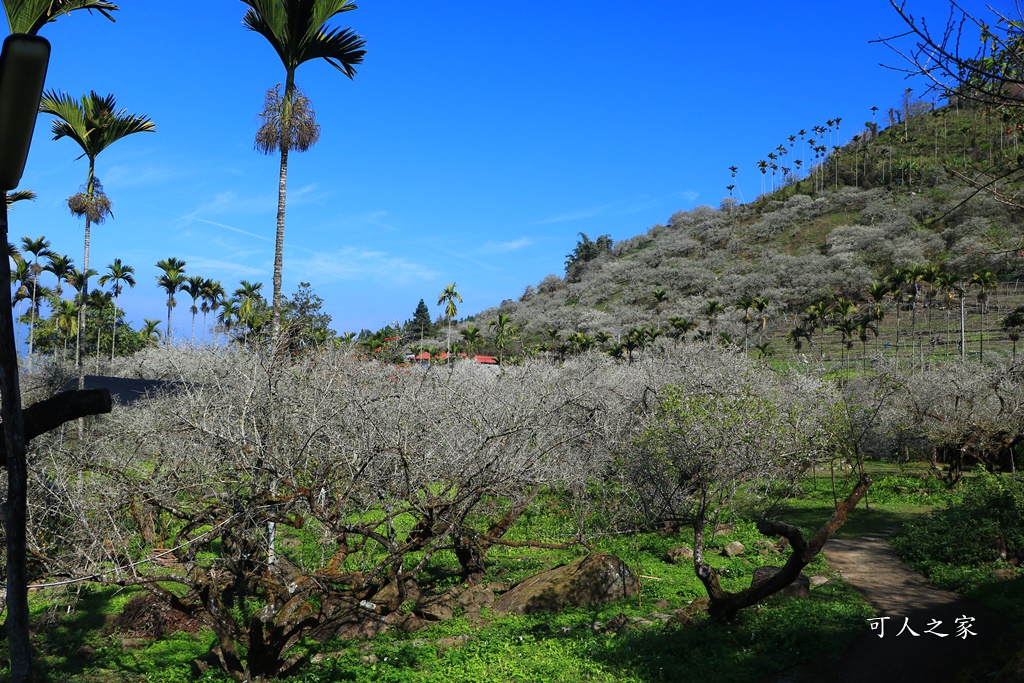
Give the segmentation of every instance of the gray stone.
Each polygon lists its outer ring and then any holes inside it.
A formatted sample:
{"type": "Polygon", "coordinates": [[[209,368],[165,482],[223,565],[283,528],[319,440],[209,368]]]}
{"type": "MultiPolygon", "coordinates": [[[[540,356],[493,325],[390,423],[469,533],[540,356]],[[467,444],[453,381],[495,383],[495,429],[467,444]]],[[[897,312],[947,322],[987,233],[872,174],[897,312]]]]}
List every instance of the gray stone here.
{"type": "Polygon", "coordinates": [[[524,580],[503,595],[494,604],[494,610],[499,613],[529,614],[533,613],[557,611],[566,606],[593,606],[635,595],[638,588],[637,580],[624,562],[611,554],[595,553],[579,559],[569,564],[541,572],[524,580]]]}
{"type": "Polygon", "coordinates": [[[1002,581],[1016,579],[1022,575],[1017,569],[1010,567],[1003,568],[997,568],[990,573],[990,577],[996,580],[1002,581]]]}
{"type": "Polygon", "coordinates": [[[722,552],[725,557],[733,558],[743,554],[745,547],[743,544],[738,541],[732,541],[726,545],[722,552]]]}
{"type": "MultiPolygon", "coordinates": [[[[414,611],[416,615],[429,621],[444,621],[451,618],[455,613],[450,603],[452,601],[445,599],[433,599],[418,606],[414,611]]],[[[448,596],[440,596],[443,598],[448,596]]]]}
{"type": "Polygon", "coordinates": [[[665,561],[670,564],[680,564],[686,562],[691,561],[693,557],[693,549],[683,544],[682,546],[668,550],[665,555],[665,561]]]}

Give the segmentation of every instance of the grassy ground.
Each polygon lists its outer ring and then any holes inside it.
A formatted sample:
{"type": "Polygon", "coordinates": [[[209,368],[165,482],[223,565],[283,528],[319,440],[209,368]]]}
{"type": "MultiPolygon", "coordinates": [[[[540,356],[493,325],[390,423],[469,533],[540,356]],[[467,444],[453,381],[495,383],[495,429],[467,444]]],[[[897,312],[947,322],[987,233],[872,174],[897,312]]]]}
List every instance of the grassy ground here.
{"type": "MultiPolygon", "coordinates": [[[[803,662],[837,660],[871,614],[857,593],[835,577],[812,591],[810,601],[774,599],[743,612],[728,626],[713,625],[698,609],[690,618],[675,616],[691,601],[705,594],[690,564],[676,565],[665,562],[665,551],[692,540],[686,535],[644,534],[605,537],[596,548],[619,555],[642,577],[639,596],[593,609],[570,609],[556,615],[506,616],[484,613],[484,623],[473,623],[461,616],[414,634],[390,632],[369,641],[306,643],[310,654],[320,653],[317,663],[307,665],[296,681],[555,681],[687,681],[760,681],[803,662]],[[621,613],[630,625],[618,633],[606,632],[604,626],[621,613]]],[[[41,680],[175,683],[193,679],[190,661],[208,652],[213,640],[208,633],[177,634],[155,639],[128,637],[111,629],[111,616],[121,611],[130,594],[100,587],[85,587],[77,594],[33,595],[37,633],[35,643],[41,680]]],[[[944,500],[948,496],[914,470],[876,468],[870,508],[854,511],[843,533],[857,535],[892,527],[944,500]]],[[[781,563],[781,556],[758,554],[753,542],[761,538],[752,522],[736,521],[734,532],[715,537],[707,554],[722,571],[724,587],[735,590],[747,586],[756,566],[781,563]],[[741,557],[726,559],[716,551],[732,540],[742,541],[748,549],[741,557]]],[[[487,580],[509,584],[548,567],[567,562],[584,552],[495,548],[487,580]]],[[[804,483],[802,495],[788,504],[778,517],[813,532],[832,511],[832,479],[825,471],[804,483]]],[[[532,534],[552,521],[545,513],[523,519],[532,534]]],[[[824,558],[819,556],[804,573],[830,576],[824,558]]],[[[201,680],[221,681],[217,673],[207,673],[201,680]]],[[[837,481],[838,495],[848,482],[837,481]]]]}

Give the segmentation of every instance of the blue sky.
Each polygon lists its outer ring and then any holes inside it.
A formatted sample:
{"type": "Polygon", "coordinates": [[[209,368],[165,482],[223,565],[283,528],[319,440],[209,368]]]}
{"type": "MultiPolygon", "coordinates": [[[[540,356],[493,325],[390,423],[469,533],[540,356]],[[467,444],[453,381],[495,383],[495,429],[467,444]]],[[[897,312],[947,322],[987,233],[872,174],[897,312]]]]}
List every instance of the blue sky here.
{"type": "MultiPolygon", "coordinates": [[[[321,61],[300,66],[296,80],[312,101],[322,128],[319,144],[290,161],[283,291],[290,295],[301,281],[311,282],[340,333],[409,319],[422,297],[437,317],[436,299],[447,283],[457,282],[462,317],[515,297],[550,273],[561,273],[579,232],[625,239],[696,205],[719,206],[731,181],[748,202],[761,190],[756,162],[795,132],[840,116],[842,141],[861,131],[877,105],[880,123],[907,86],[923,93],[924,85],[878,65],[899,61],[886,47],[868,41],[902,31],[888,0],[685,1],[527,0],[517,3],[457,0],[442,3],[366,0],[333,23],[354,28],[367,40],[367,58],[352,81],[321,61]]],[[[115,95],[121,108],[151,116],[158,131],[122,139],[98,156],[97,173],[113,203],[114,218],[93,230],[90,266],[101,272],[116,257],[135,267],[138,286],[122,294],[122,306],[137,327],[143,318],[165,319],[164,296],[155,284],[158,259],[185,259],[187,274],[219,279],[229,291],[242,279],[262,282],[269,297],[273,259],[278,159],[253,150],[256,119],[266,90],[284,79],[283,67],[265,39],[242,28],[243,2],[208,0],[186,12],[152,0],[121,0],[116,23],[80,11],[46,26],[41,33],[54,45],[46,86],[78,97],[91,90],[115,95]]],[[[88,163],[70,140],[51,141],[49,116],[39,119],[22,187],[37,192],[38,201],[16,205],[10,216],[10,238],[43,235],[81,266],[83,222],[69,215],[64,201],[84,183],[88,163]]],[[[175,314],[175,336],[187,335],[189,298],[181,294],[175,314]]],[[[942,2],[909,0],[917,12],[943,20],[942,2]]],[[[964,4],[987,15],[982,2],[964,4]]]]}

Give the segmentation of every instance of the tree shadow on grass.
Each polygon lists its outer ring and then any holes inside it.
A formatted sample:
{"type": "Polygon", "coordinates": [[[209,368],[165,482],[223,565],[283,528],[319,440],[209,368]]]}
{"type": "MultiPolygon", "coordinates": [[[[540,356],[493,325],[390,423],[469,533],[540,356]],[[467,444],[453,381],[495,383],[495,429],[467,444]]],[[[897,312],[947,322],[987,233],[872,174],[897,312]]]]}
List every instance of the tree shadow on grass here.
{"type": "Polygon", "coordinates": [[[843,586],[818,588],[810,600],[771,598],[764,604],[743,610],[734,620],[726,624],[714,623],[700,614],[684,624],[672,623],[641,628],[630,626],[608,641],[605,647],[593,650],[591,656],[603,666],[625,678],[631,677],[643,681],[698,681],[702,683],[753,683],[772,679],[783,672],[808,661],[825,663],[837,660],[854,637],[864,629],[863,610],[858,598],[843,586]]]}
{"type": "MultiPolygon", "coordinates": [[[[916,510],[898,510],[876,507],[867,509],[862,505],[851,512],[843,526],[834,534],[834,538],[857,538],[867,535],[888,533],[900,527],[910,519],[924,513],[916,510]]],[[[824,511],[819,507],[793,507],[788,508],[777,516],[781,520],[810,532],[812,534],[826,522],[831,511],[824,511]]]]}
{"type": "MultiPolygon", "coordinates": [[[[81,674],[91,667],[96,651],[103,643],[103,631],[107,615],[111,610],[111,592],[84,589],[77,596],[71,592],[61,599],[36,598],[48,602],[48,606],[39,612],[34,611],[31,626],[31,642],[33,649],[33,663],[36,680],[59,681],[81,674]]],[[[0,645],[0,655],[5,665],[9,661],[8,644],[5,637],[0,645]]],[[[6,634],[6,625],[2,628],[6,634]]]]}

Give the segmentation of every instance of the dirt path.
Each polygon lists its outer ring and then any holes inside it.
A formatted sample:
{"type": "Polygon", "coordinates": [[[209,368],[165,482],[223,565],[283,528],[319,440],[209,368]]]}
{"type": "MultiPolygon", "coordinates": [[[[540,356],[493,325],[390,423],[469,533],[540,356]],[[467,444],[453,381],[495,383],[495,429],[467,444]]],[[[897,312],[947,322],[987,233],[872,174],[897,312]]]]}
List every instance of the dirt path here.
{"type": "Polygon", "coordinates": [[[889,617],[883,621],[874,622],[876,631],[868,624],[840,662],[829,672],[818,671],[808,679],[826,680],[839,682],[868,681],[879,683],[906,681],[937,683],[974,679],[960,677],[964,669],[986,660],[1008,623],[984,607],[961,596],[929,585],[924,578],[903,564],[885,542],[884,536],[868,537],[854,540],[837,539],[829,540],[824,551],[831,565],[851,585],[861,592],[878,617],[889,617]],[[957,618],[974,617],[968,629],[977,635],[958,636],[957,618]],[[919,636],[913,636],[909,629],[899,635],[905,623],[919,636]],[[927,633],[929,629],[949,635],[942,637],[927,633]],[[941,621],[941,625],[933,626],[934,621],[941,621]],[[883,625],[885,635],[879,636],[883,625]]]}

